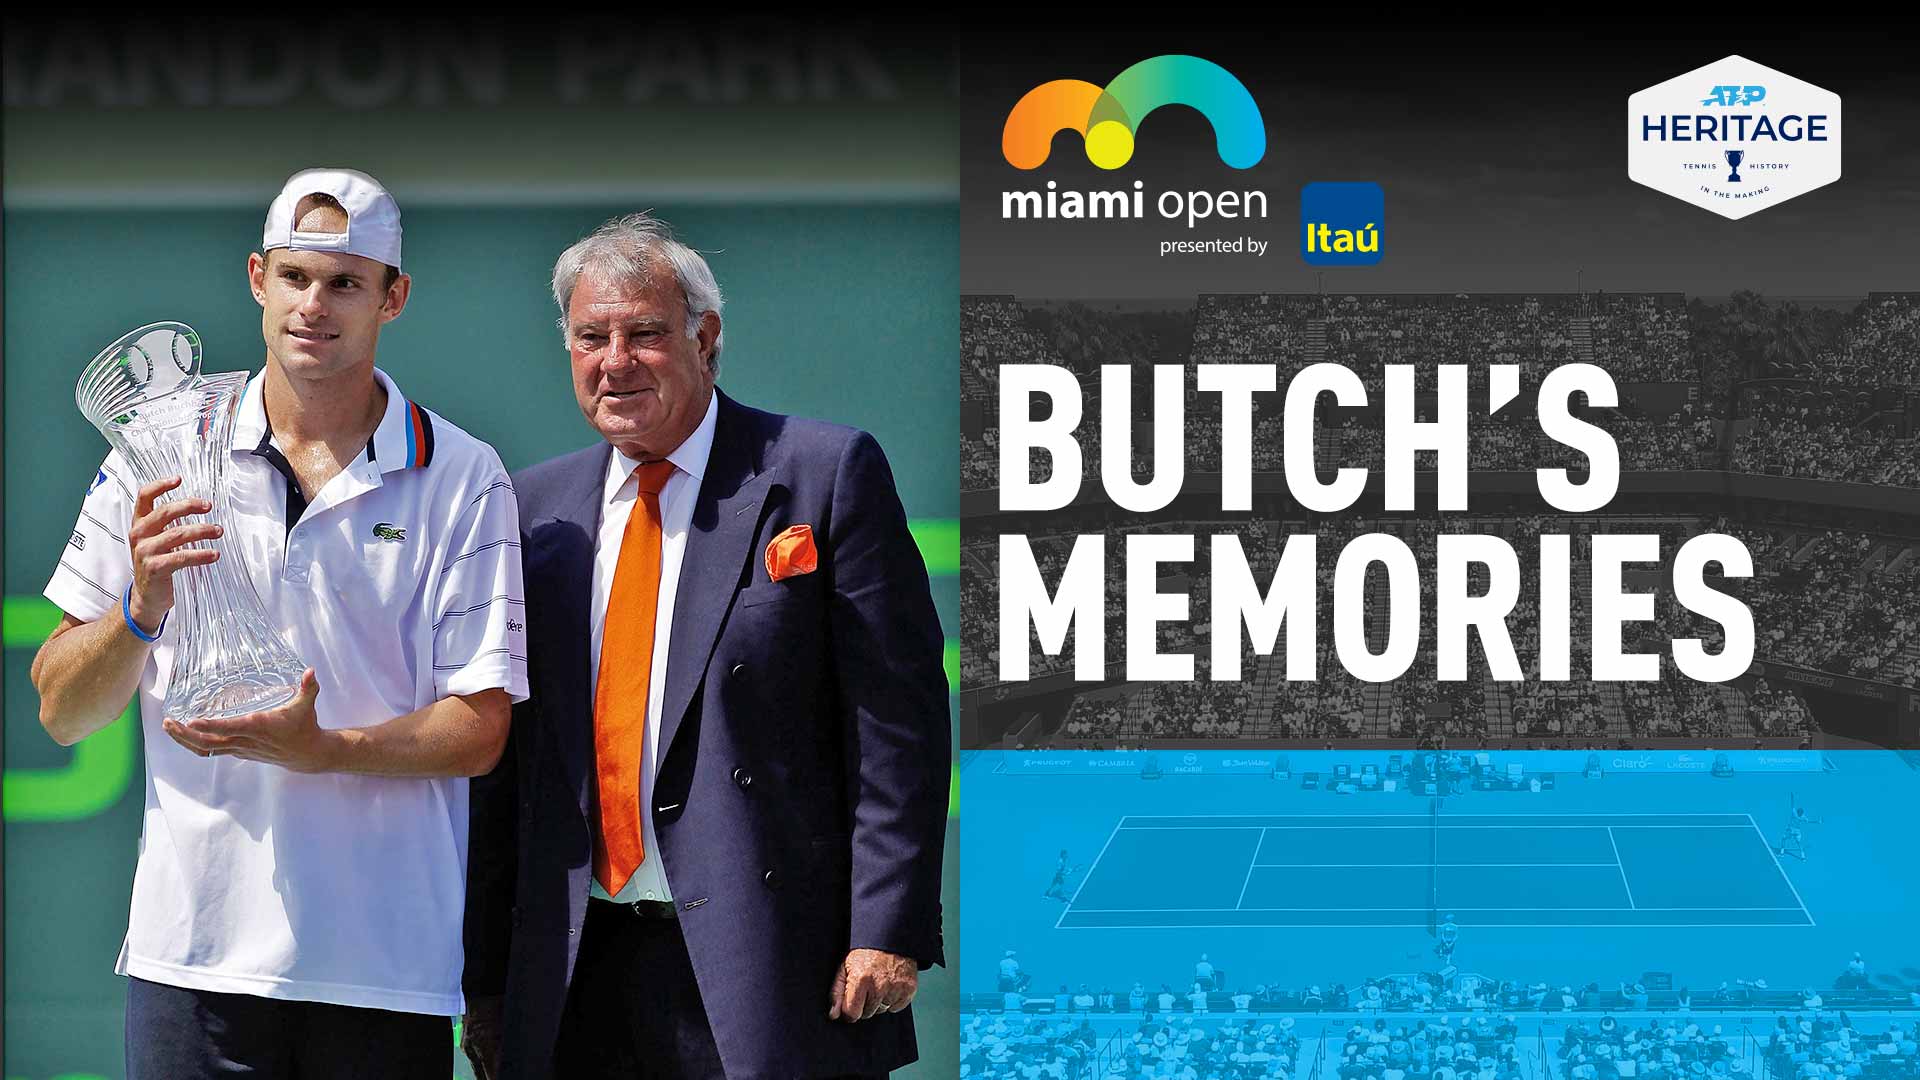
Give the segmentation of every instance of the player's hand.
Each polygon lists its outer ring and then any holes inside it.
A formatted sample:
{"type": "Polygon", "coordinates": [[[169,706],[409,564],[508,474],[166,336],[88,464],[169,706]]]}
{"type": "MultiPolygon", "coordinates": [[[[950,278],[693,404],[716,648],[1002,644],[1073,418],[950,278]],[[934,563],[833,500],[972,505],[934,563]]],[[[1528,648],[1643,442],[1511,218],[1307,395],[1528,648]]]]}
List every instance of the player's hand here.
{"type": "Polygon", "coordinates": [[[898,1012],[905,1009],[917,993],[917,964],[909,958],[873,949],[851,950],[835,975],[830,992],[829,1019],[852,1023],[872,1018],[884,1012],[898,1012]]]}
{"type": "Polygon", "coordinates": [[[184,567],[210,564],[220,558],[218,549],[183,547],[190,543],[215,539],[224,534],[221,526],[213,524],[173,525],[180,517],[211,512],[211,503],[203,499],[180,499],[156,508],[154,503],[162,494],[179,486],[182,478],[174,476],[146,485],[137,493],[128,539],[133,569],[133,587],[128,609],[135,623],[150,634],[157,630],[174,603],[173,574],[184,567]]]}
{"type": "Polygon", "coordinates": [[[281,707],[227,719],[202,719],[186,724],[170,717],[163,721],[163,728],[176,742],[202,757],[229,755],[305,773],[327,771],[333,767],[340,746],[337,733],[325,731],[318,725],[315,707],[319,686],[313,669],[305,670],[296,698],[281,707]]]}

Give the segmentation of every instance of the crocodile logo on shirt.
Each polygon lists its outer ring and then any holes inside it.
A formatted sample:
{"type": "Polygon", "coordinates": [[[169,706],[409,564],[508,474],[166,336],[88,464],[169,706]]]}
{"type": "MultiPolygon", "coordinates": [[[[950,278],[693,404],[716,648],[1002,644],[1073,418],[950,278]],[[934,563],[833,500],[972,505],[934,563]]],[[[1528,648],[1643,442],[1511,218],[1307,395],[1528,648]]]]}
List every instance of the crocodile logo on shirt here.
{"type": "Polygon", "coordinates": [[[397,528],[388,522],[383,522],[373,525],[372,534],[376,539],[393,542],[404,542],[406,538],[404,529],[397,528]]]}

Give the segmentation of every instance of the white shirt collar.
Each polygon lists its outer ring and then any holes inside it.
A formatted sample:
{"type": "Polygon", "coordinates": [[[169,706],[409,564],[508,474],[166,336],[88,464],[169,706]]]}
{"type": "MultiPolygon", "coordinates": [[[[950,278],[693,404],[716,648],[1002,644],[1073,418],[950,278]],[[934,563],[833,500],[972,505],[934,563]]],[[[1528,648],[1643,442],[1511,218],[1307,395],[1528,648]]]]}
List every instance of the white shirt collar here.
{"type": "MultiPolygon", "coordinates": [[[[430,460],[430,437],[419,426],[432,424],[424,415],[416,417],[414,406],[386,373],[375,367],[374,376],[387,392],[386,407],[372,439],[381,473],[423,464],[430,460]]],[[[253,451],[267,433],[268,421],[264,407],[264,378],[266,373],[264,368],[250,379],[237,409],[230,449],[242,453],[253,451]]]]}
{"type": "MultiPolygon", "coordinates": [[[[678,471],[690,475],[697,485],[702,479],[710,457],[717,420],[718,391],[710,391],[709,403],[700,424],[676,449],[667,455],[678,471]]],[[[611,502],[641,462],[616,449],[612,454],[603,495],[603,504],[611,502]]]]}

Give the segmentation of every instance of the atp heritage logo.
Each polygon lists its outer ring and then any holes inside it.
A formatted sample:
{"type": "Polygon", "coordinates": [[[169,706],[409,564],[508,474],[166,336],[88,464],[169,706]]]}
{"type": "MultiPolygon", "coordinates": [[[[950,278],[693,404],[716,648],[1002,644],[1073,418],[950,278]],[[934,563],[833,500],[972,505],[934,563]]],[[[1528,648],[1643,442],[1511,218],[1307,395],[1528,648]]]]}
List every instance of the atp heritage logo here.
{"type": "Polygon", "coordinates": [[[1831,183],[1841,178],[1840,99],[1837,94],[1738,56],[1730,56],[1634,94],[1629,99],[1629,175],[1632,180],[1731,219],[1739,219],[1831,183]]]}
{"type": "Polygon", "coordinates": [[[1148,114],[1165,105],[1178,104],[1193,107],[1213,126],[1220,161],[1235,169],[1251,168],[1264,157],[1266,137],[1261,113],[1243,83],[1216,63],[1194,56],[1171,54],[1145,59],[1125,69],[1105,87],[1075,79],[1052,80],[1029,90],[1010,111],[1003,129],[1002,150],[1008,163],[1022,170],[1036,169],[1047,161],[1055,134],[1070,129],[1082,135],[1088,160],[1105,171],[1121,168],[1133,157],[1137,129],[1148,114]]]}

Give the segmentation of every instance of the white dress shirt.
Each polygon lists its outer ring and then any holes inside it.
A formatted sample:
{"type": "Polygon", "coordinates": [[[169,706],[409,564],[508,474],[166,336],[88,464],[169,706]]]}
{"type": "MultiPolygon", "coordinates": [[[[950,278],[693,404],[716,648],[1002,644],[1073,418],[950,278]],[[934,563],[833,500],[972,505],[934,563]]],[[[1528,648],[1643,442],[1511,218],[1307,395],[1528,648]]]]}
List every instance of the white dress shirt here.
{"type": "MultiPolygon", "coordinates": [[[[628,902],[639,900],[671,901],[670,887],[660,860],[651,809],[675,599],[691,519],[712,446],[717,416],[717,394],[713,394],[701,423],[689,437],[666,457],[677,467],[660,492],[662,523],[661,564],[645,728],[646,748],[641,758],[640,813],[644,859],[617,896],[610,895],[596,878],[590,887],[591,897],[628,902]]],[[[609,599],[628,521],[638,498],[637,461],[616,450],[610,456],[594,562],[591,626],[591,658],[594,686],[598,687],[600,659],[609,599]]]]}

